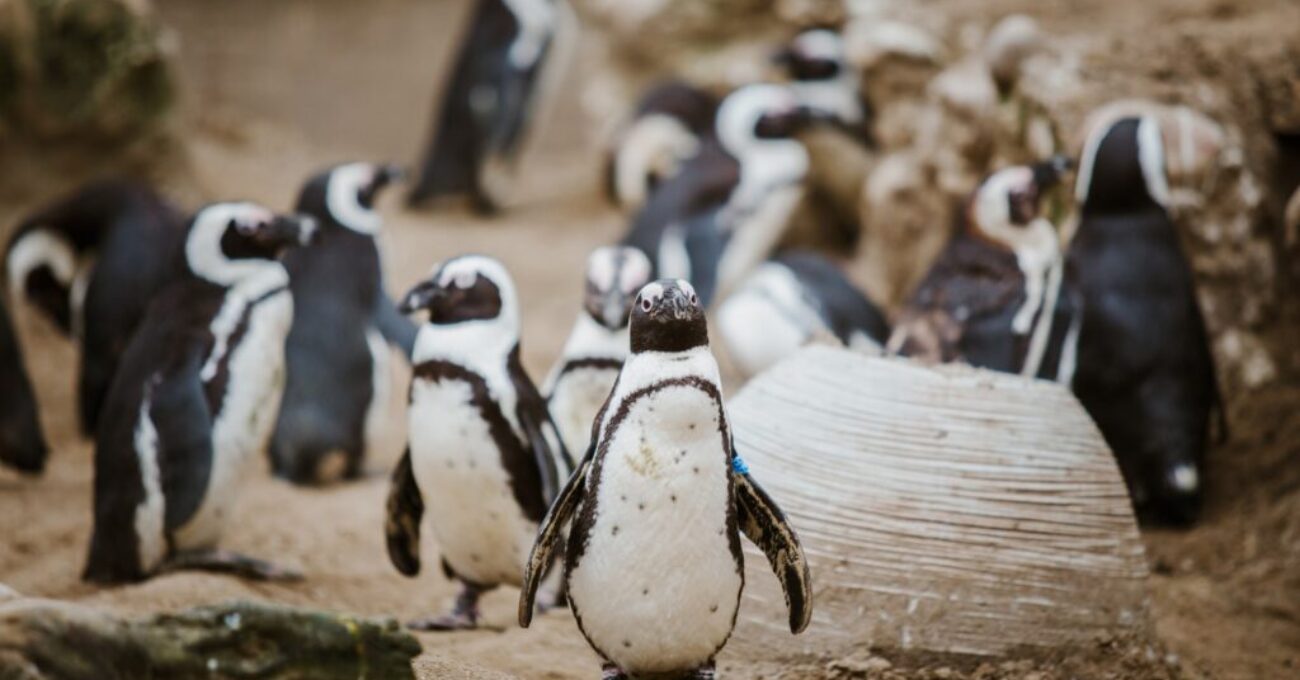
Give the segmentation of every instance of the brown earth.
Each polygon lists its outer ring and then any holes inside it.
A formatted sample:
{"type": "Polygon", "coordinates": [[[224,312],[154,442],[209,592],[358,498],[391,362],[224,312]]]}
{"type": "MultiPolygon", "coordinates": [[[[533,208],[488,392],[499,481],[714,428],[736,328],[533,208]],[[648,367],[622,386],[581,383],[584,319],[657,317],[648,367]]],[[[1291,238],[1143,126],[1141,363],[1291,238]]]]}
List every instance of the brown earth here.
{"type": "MultiPolygon", "coordinates": [[[[166,147],[164,164],[150,163],[153,147],[131,149],[132,156],[188,206],[216,197],[244,197],[287,208],[302,178],[321,165],[352,158],[413,161],[425,137],[428,105],[468,3],[424,3],[407,0],[284,0],[280,2],[168,0],[157,9],[180,36],[184,109],[175,124],[186,141],[182,148],[166,147]]],[[[1250,394],[1231,394],[1233,437],[1213,452],[1209,507],[1202,525],[1189,532],[1147,531],[1156,640],[1099,641],[1095,648],[993,661],[867,652],[845,659],[796,659],[784,667],[753,663],[725,651],[719,663],[726,677],[1019,678],[1279,678],[1300,676],[1300,389],[1285,381],[1300,364],[1294,351],[1284,357],[1283,380],[1250,394]]],[[[295,564],[309,575],[301,585],[265,585],[200,574],[167,575],[136,586],[101,590],[78,581],[90,526],[91,445],[77,436],[73,411],[73,350],[49,329],[27,319],[28,362],[37,384],[53,455],[46,475],[35,481],[0,475],[0,580],[25,594],[63,598],[133,615],[235,598],[263,599],[407,619],[440,610],[454,590],[435,568],[410,581],[388,565],[381,535],[385,478],[400,445],[401,397],[394,396],[393,439],[362,482],[323,490],[301,490],[259,474],[249,481],[227,540],[230,548],[295,564]]],[[[580,264],[589,248],[617,237],[620,221],[595,195],[595,139],[571,94],[533,163],[525,167],[521,208],[489,223],[461,212],[411,213],[390,195],[381,207],[387,216],[388,275],[394,292],[413,281],[441,258],[469,250],[502,258],[519,282],[523,303],[525,364],[541,377],[568,333],[580,288],[580,264]]],[[[426,651],[416,664],[421,678],[594,678],[598,665],[567,613],[550,613],[523,631],[513,624],[516,592],[506,588],[485,598],[486,631],[419,637],[426,651]]],[[[1078,13],[1074,31],[1110,31],[1131,41],[1156,19],[1207,34],[1227,14],[1266,22],[1269,2],[1219,3],[1164,1],[1095,3],[1078,13]]],[[[102,167],[73,155],[7,172],[0,217],[8,225],[24,209],[102,167]]],[[[961,2],[963,14],[1025,9],[1025,1],[961,2]]],[[[1065,17],[1074,3],[1040,3],[1054,30],[1069,31],[1065,17]]],[[[407,375],[397,368],[398,396],[407,375]]]]}

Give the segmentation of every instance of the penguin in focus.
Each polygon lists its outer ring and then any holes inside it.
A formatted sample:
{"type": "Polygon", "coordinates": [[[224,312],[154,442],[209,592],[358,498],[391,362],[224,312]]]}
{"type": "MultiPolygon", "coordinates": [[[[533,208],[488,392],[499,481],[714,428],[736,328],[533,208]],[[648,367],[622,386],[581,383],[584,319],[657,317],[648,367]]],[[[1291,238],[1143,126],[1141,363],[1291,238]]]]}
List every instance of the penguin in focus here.
{"type": "Polygon", "coordinates": [[[417,335],[410,395],[408,447],[394,473],[387,505],[386,533],[389,558],[401,574],[414,577],[420,570],[419,533],[424,514],[440,548],[444,575],[462,584],[451,612],[407,624],[417,630],[459,630],[477,628],[479,596],[500,585],[522,585],[524,566],[538,526],[572,464],[547,410],[547,404],[521,364],[519,303],[514,283],[502,263],[484,256],[465,255],[440,264],[429,279],[416,285],[399,304],[404,313],[426,312],[429,318],[417,335]]]}
{"type": "Polygon", "coordinates": [[[530,555],[518,613],[521,626],[530,624],[537,587],[571,519],[564,574],[569,603],[584,637],[605,663],[604,678],[654,676],[713,678],[716,655],[731,636],[744,582],[740,532],[762,548],[784,590],[792,634],[807,628],[813,605],[808,566],[798,538],[775,502],[757,484],[736,452],[723,401],[718,367],[709,349],[704,309],[691,284],[680,280],[659,280],[644,287],[637,296],[630,322],[631,353],[593,430],[593,443],[546,516],[530,555]]]}
{"type": "Polygon", "coordinates": [[[375,210],[375,201],[382,190],[402,175],[396,167],[352,162],[327,169],[309,179],[300,193],[295,211],[313,218],[318,226],[311,248],[291,250],[284,259],[294,300],[294,317],[286,348],[286,381],[284,395],[269,450],[275,473],[299,484],[360,476],[367,452],[374,448],[388,404],[389,340],[409,356],[416,332],[415,325],[399,313],[383,289],[382,263],[377,243],[383,219],[375,210]]]}
{"type": "Polygon", "coordinates": [[[1207,333],[1196,295],[1193,275],[1168,209],[1169,192],[1160,129],[1154,117],[1128,117],[1092,129],[1083,149],[1075,196],[1081,207],[1080,223],[1068,247],[1068,263],[1077,273],[1085,307],[1073,388],[1114,451],[1140,518],[1182,526],[1196,520],[1202,503],[1205,453],[1212,414],[1222,407],[1207,333]]]}
{"type": "Polygon", "coordinates": [[[817,338],[833,339],[851,350],[879,356],[889,335],[888,324],[882,311],[854,285],[833,261],[818,253],[806,251],[785,251],[759,266],[718,309],[716,321],[727,354],[745,377],[754,376],[817,338]]]}
{"type": "Polygon", "coordinates": [[[545,391],[550,411],[568,451],[585,451],[590,439],[592,423],[610,393],[629,350],[628,324],[633,300],[642,287],[650,282],[652,265],[640,250],[624,246],[606,246],[593,251],[587,261],[583,307],[572,331],[546,383],[545,391]]]}
{"type": "Polygon", "coordinates": [[[23,473],[38,474],[44,470],[48,449],[39,422],[36,398],[24,364],[21,348],[4,302],[0,298],[0,462],[23,473]]]}
{"type": "Polygon", "coordinates": [[[185,273],[158,292],[126,350],[105,403],[96,435],[93,532],[83,578],[96,583],[135,582],[163,570],[200,569],[222,571],[258,579],[293,578],[298,575],[262,561],[217,548],[249,465],[268,442],[283,388],[285,342],[292,322],[293,306],[287,271],[278,259],[286,249],[307,243],[314,227],[310,218],[279,215],[252,203],[214,203],[199,210],[188,224],[182,257],[185,273]]]}
{"type": "Polygon", "coordinates": [[[416,182],[407,199],[411,205],[422,205],[440,197],[465,196],[479,212],[492,213],[503,206],[505,172],[514,171],[534,119],[551,93],[565,59],[561,53],[575,41],[576,23],[565,0],[477,0],[450,79],[440,94],[441,110],[416,182]]]}
{"type": "Polygon", "coordinates": [[[185,220],[177,208],[146,185],[126,180],[107,180],[89,184],[24,218],[9,242],[5,258],[11,292],[26,299],[80,346],[78,381],[78,411],[83,431],[92,435],[121,356],[142,319],[154,294],[180,274],[177,264],[185,233],[185,220]]]}
{"type": "Polygon", "coordinates": [[[612,202],[628,211],[634,211],[642,207],[654,189],[679,171],[680,166],[698,153],[702,137],[713,135],[713,125],[718,103],[711,94],[682,81],[672,80],[654,85],[646,91],[636,107],[632,118],[619,133],[606,161],[606,182],[607,192],[612,202]]]}
{"type": "Polygon", "coordinates": [[[1082,315],[1078,292],[1064,260],[1056,227],[1039,211],[1045,195],[1058,183],[1071,164],[1062,156],[1031,166],[1014,166],[994,172],[974,191],[959,219],[961,224],[901,312],[888,343],[887,351],[933,363],[963,362],[988,369],[1069,383],[1073,375],[1082,315]]]}

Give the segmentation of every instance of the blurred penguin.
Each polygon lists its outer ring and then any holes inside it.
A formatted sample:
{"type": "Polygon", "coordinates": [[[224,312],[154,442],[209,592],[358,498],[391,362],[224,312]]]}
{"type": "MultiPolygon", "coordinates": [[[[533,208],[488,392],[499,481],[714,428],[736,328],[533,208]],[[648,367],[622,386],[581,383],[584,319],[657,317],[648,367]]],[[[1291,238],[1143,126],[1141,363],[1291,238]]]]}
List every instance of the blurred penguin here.
{"type": "Polygon", "coordinates": [[[681,165],[699,152],[702,137],[712,135],[713,122],[718,104],[713,96],[684,82],[675,80],[660,83],[650,88],[642,97],[631,120],[622,129],[606,161],[606,188],[611,201],[629,212],[639,209],[654,189],[680,170],[681,165]]]}
{"type": "Polygon", "coordinates": [[[44,468],[48,450],[40,425],[35,395],[24,364],[21,350],[4,302],[0,299],[0,462],[24,473],[39,474],[44,468]]]}
{"type": "Polygon", "coordinates": [[[773,56],[773,61],[784,70],[796,95],[807,106],[830,113],[835,121],[865,144],[870,142],[869,127],[871,107],[861,91],[859,76],[846,61],[843,37],[838,32],[825,28],[816,28],[799,33],[773,56]]]}

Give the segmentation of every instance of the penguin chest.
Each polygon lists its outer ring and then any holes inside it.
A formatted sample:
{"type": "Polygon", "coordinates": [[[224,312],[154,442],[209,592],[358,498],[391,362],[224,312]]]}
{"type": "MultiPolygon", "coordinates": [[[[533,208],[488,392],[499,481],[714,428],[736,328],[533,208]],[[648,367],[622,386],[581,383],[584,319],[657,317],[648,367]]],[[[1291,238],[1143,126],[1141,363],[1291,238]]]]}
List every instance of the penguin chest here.
{"type": "Polygon", "coordinates": [[[515,497],[509,472],[491,430],[492,426],[475,397],[475,386],[463,380],[445,379],[437,381],[417,380],[413,383],[409,416],[409,439],[414,473],[427,507],[426,515],[444,560],[460,578],[482,585],[520,585],[524,565],[538,525],[526,518],[515,497]]]}
{"type": "Polygon", "coordinates": [[[594,420],[607,399],[618,377],[620,362],[612,359],[610,365],[573,368],[564,372],[555,384],[550,397],[551,414],[568,450],[576,457],[581,457],[588,447],[594,420]]]}
{"type": "Polygon", "coordinates": [[[584,632],[597,650],[629,673],[649,673],[693,669],[713,657],[731,633],[743,583],[739,554],[731,552],[735,521],[729,521],[730,491],[726,437],[720,429],[718,402],[694,387],[667,387],[635,401],[621,422],[611,422],[603,435],[601,468],[590,490],[593,514],[584,552],[571,564],[568,576],[569,595],[584,632]]]}

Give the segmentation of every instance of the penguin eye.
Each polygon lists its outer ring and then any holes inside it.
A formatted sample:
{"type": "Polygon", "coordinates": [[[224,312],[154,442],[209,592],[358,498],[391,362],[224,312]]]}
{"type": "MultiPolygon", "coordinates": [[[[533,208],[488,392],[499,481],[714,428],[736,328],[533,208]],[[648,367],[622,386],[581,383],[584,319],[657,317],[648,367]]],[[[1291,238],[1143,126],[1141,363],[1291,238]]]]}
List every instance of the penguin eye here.
{"type": "Polygon", "coordinates": [[[692,293],[689,298],[692,305],[697,304],[698,304],[698,299],[696,294],[692,293]]]}
{"type": "Polygon", "coordinates": [[[650,300],[646,298],[643,298],[640,304],[643,311],[648,312],[652,309],[652,304],[650,300]]]}

